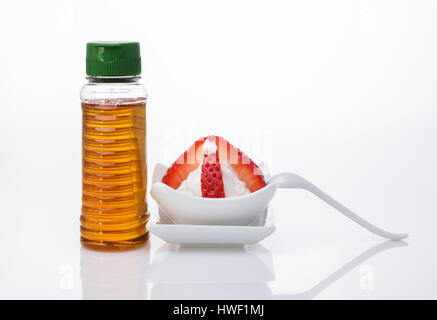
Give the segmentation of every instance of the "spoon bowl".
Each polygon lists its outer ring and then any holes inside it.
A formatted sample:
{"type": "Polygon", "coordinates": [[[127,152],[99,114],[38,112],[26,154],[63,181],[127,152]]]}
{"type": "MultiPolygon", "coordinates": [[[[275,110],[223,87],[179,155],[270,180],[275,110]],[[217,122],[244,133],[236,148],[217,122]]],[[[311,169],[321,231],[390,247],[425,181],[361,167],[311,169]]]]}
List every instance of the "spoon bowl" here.
{"type": "Polygon", "coordinates": [[[161,180],[168,168],[160,163],[155,166],[152,183],[151,195],[168,216],[174,223],[181,224],[214,225],[229,225],[242,226],[247,225],[263,212],[275,194],[277,189],[275,185],[269,185],[255,192],[241,196],[225,198],[206,198],[198,197],[178,191],[161,182],[161,180]]]}
{"type": "Polygon", "coordinates": [[[214,225],[233,225],[238,226],[249,225],[257,216],[263,212],[275,195],[277,188],[283,188],[288,189],[297,188],[307,190],[334,208],[345,216],[369,231],[382,237],[393,240],[400,240],[408,237],[408,234],[397,234],[386,231],[372,224],[337,201],[307,180],[296,174],[284,172],[272,176],[268,181],[266,186],[255,192],[241,196],[225,198],[207,198],[197,197],[174,189],[161,182],[162,178],[168,169],[164,164],[156,164],[154,171],[152,181],[151,195],[174,223],[181,224],[214,225]]]}

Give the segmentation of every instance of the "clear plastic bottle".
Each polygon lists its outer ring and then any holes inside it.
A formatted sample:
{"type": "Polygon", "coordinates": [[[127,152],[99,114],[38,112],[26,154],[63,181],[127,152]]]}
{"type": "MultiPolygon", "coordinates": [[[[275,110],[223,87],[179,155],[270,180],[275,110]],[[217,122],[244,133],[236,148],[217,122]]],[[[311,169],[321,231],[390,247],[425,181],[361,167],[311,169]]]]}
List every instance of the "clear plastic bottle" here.
{"type": "Polygon", "coordinates": [[[149,217],[146,200],[147,182],[146,147],[146,90],[140,82],[141,66],[138,42],[94,42],[87,44],[87,74],[88,83],[81,89],[82,115],[82,201],[81,228],[81,242],[84,247],[97,250],[116,251],[131,249],[142,245],[148,238],[146,224],[149,217]]]}

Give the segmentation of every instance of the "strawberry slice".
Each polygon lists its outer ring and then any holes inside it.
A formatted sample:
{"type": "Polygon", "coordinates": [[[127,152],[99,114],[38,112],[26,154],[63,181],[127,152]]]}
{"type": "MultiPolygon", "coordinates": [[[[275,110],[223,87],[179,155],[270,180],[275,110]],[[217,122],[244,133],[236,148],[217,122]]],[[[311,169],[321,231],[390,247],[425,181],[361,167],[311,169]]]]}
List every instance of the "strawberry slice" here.
{"type": "Polygon", "coordinates": [[[217,151],[221,163],[229,163],[237,174],[240,180],[242,180],[246,185],[250,192],[254,192],[262,188],[266,185],[264,177],[260,168],[246,155],[242,151],[231,144],[223,138],[218,136],[209,136],[208,139],[216,142],[217,147],[217,151]]]}
{"type": "Polygon", "coordinates": [[[166,173],[162,179],[162,182],[175,189],[177,189],[190,173],[198,167],[203,158],[203,145],[207,137],[202,137],[194,142],[174,163],[169,167],[166,173]]]}
{"type": "Polygon", "coordinates": [[[208,155],[206,153],[204,156],[203,163],[201,169],[201,187],[202,197],[207,198],[225,198],[223,179],[219,160],[218,152],[215,152],[208,155]]]}

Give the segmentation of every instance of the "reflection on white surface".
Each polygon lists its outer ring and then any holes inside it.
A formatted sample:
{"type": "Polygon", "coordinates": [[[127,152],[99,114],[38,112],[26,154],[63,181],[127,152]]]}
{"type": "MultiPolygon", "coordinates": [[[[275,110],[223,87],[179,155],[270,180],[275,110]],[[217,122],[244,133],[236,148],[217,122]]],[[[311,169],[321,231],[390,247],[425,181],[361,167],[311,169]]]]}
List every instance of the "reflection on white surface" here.
{"type": "Polygon", "coordinates": [[[373,246],[361,253],[324,279],[314,279],[317,284],[300,293],[292,294],[275,294],[268,283],[275,282],[274,264],[272,254],[260,244],[237,248],[211,247],[195,247],[164,244],[155,251],[151,262],[151,255],[150,244],[137,250],[115,253],[96,252],[81,248],[81,274],[83,299],[312,299],[332,284],[372,257],[387,250],[394,248],[409,246],[405,241],[386,241],[373,246]],[[147,290],[151,287],[150,296],[147,290]]]}
{"type": "Polygon", "coordinates": [[[288,294],[276,295],[272,298],[277,299],[311,299],[335,282],[355,268],[367,260],[381,252],[394,248],[408,246],[408,243],[401,241],[393,241],[389,240],[371,247],[356,257],[345,264],[340,268],[324,279],[319,282],[311,288],[301,293],[297,294],[288,294]]]}
{"type": "Polygon", "coordinates": [[[152,263],[147,279],[154,284],[151,291],[151,299],[268,299],[272,294],[267,282],[274,281],[273,263],[271,253],[260,245],[249,246],[245,248],[178,247],[165,244],[158,249],[152,263]]]}
{"type": "Polygon", "coordinates": [[[81,274],[83,299],[147,299],[147,288],[146,273],[150,260],[150,247],[148,243],[146,246],[135,250],[123,252],[98,252],[89,250],[81,247],[81,274]]]}
{"type": "Polygon", "coordinates": [[[151,299],[310,299],[314,297],[333,283],[373,256],[383,251],[393,248],[407,246],[407,242],[399,241],[387,241],[371,247],[344,265],[325,279],[321,279],[315,286],[299,294],[286,294],[276,295],[272,293],[268,283],[275,280],[272,257],[269,251],[260,245],[250,246],[243,248],[205,248],[183,247],[164,245],[158,250],[148,273],[148,280],[154,283],[151,292],[151,299]]]}

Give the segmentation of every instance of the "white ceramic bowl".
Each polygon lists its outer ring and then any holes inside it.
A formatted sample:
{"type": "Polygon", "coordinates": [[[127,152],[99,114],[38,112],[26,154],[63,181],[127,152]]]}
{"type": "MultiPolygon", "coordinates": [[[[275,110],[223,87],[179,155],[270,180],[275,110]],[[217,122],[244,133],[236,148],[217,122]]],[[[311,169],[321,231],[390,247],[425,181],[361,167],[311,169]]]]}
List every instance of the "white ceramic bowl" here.
{"type": "Polygon", "coordinates": [[[155,167],[152,181],[151,196],[167,214],[171,218],[174,223],[181,224],[214,225],[227,225],[242,226],[247,225],[263,212],[275,194],[277,186],[269,185],[253,193],[237,197],[223,198],[206,198],[198,197],[178,191],[161,182],[162,179],[168,167],[158,163],[155,167]]]}

